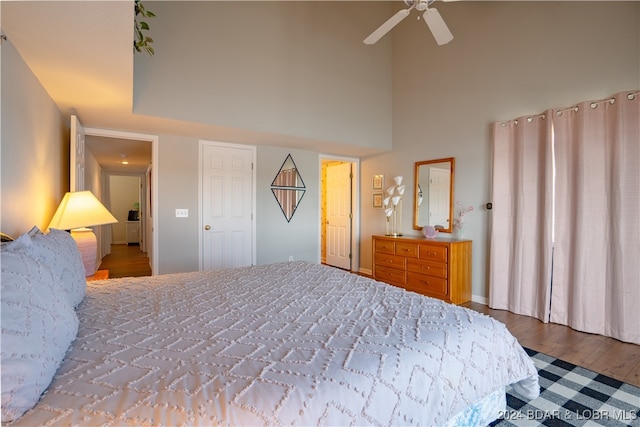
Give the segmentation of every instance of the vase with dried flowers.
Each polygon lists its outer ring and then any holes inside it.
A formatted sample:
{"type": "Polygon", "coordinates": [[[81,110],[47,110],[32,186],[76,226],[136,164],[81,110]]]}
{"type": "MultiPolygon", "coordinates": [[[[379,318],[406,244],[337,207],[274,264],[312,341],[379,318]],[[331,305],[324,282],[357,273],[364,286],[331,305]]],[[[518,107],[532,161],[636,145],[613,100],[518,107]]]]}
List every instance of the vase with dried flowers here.
{"type": "Polygon", "coordinates": [[[454,229],[456,237],[461,239],[463,237],[465,225],[468,215],[473,212],[474,208],[471,205],[464,207],[460,201],[457,201],[456,203],[454,223],[454,229]]]}
{"type": "Polygon", "coordinates": [[[393,178],[395,183],[396,184],[386,189],[386,196],[383,200],[383,205],[386,218],[386,236],[402,236],[402,197],[407,186],[402,184],[403,178],[402,176],[397,176],[393,178]]]}

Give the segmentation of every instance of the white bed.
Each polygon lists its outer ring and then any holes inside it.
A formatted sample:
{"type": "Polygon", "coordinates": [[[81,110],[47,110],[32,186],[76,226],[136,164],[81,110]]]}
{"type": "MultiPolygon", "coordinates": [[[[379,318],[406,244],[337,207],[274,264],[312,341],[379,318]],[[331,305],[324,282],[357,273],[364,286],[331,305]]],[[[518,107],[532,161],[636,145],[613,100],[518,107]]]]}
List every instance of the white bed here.
{"type": "MultiPolygon", "coordinates": [[[[503,324],[487,316],[341,270],[307,262],[290,262],[212,272],[199,272],[140,278],[113,279],[87,283],[86,295],[75,310],[78,318],[77,335],[59,363],[52,381],[35,406],[11,423],[18,425],[404,425],[482,425],[496,418],[505,407],[504,388],[512,384],[524,395],[534,399],[539,393],[537,372],[530,358],[503,324]]],[[[5,347],[16,340],[5,339],[5,274],[11,273],[3,261],[3,338],[2,407],[3,422],[9,418],[10,395],[5,396],[5,355],[16,353],[5,347]]],[[[3,259],[11,260],[3,249],[3,259]]]]}

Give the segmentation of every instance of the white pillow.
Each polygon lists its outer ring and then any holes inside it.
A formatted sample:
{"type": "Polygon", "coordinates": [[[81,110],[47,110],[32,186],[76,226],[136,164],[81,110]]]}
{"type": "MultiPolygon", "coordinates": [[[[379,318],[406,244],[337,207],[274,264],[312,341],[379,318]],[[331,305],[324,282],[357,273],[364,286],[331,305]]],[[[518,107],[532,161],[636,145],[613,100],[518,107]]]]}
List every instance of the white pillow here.
{"type": "Polygon", "coordinates": [[[38,230],[35,233],[33,229],[30,233],[32,236],[32,244],[29,248],[31,254],[36,259],[49,267],[58,278],[63,290],[67,297],[72,307],[76,307],[84,298],[86,289],[86,283],[85,272],[81,257],[76,243],[68,232],[52,228],[48,234],[44,234],[38,230]]]}
{"type": "Polygon", "coordinates": [[[57,275],[49,268],[30,255],[28,250],[32,243],[31,238],[26,234],[10,244],[2,246],[0,258],[1,270],[0,288],[1,338],[0,352],[2,369],[0,377],[1,399],[1,420],[3,424],[18,418],[37,403],[41,395],[49,385],[77,333],[78,319],[75,311],[62,291],[57,275]]]}

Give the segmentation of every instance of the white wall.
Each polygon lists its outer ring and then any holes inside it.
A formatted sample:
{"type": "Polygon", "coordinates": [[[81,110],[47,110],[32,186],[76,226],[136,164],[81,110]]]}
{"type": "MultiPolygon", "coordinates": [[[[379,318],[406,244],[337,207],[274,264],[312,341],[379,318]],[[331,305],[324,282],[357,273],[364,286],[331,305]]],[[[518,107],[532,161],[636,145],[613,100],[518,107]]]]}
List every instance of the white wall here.
{"type": "Polygon", "coordinates": [[[320,218],[319,193],[320,189],[319,174],[319,153],[299,150],[270,147],[258,147],[257,154],[258,161],[257,176],[257,204],[258,208],[257,229],[257,264],[263,264],[286,261],[292,256],[294,260],[303,260],[318,262],[320,258],[320,244],[319,240],[320,218]],[[291,154],[304,183],[306,190],[291,220],[287,222],[284,215],[271,190],[271,184],[279,171],[288,154],[291,154]]]}
{"type": "MultiPolygon", "coordinates": [[[[216,1],[208,2],[148,1],[144,4],[158,16],[149,20],[154,41],[155,56],[135,55],[134,113],[180,119],[196,122],[385,150],[391,146],[391,43],[389,38],[372,48],[362,44],[363,38],[389,15],[389,5],[382,2],[265,1],[251,2],[216,1]]],[[[281,141],[274,139],[269,145],[280,145],[281,141]]]]}
{"type": "Polygon", "coordinates": [[[4,40],[0,46],[1,58],[1,154],[1,206],[0,227],[1,231],[16,237],[36,225],[45,231],[64,194],[69,189],[69,126],[53,101],[33,74],[9,40],[4,40]]]}
{"type": "MultiPolygon", "coordinates": [[[[261,264],[288,260],[288,255],[293,255],[295,260],[319,260],[319,214],[318,197],[319,155],[312,152],[259,146],[257,150],[256,187],[257,234],[256,263],[261,264]],[[307,191],[291,222],[287,223],[270,189],[270,185],[288,153],[291,153],[307,187],[307,191]]],[[[159,198],[158,202],[159,274],[198,270],[198,241],[199,234],[198,217],[198,140],[170,135],[161,135],[159,142],[159,198]],[[175,218],[175,208],[189,209],[189,218],[175,218]]]]}
{"type": "Polygon", "coordinates": [[[109,175],[110,209],[111,213],[115,216],[119,223],[111,224],[113,244],[123,244],[127,243],[127,237],[126,226],[129,211],[134,209],[134,203],[140,203],[140,178],[135,176],[129,176],[109,175]]]}
{"type": "Polygon", "coordinates": [[[199,231],[198,218],[198,139],[167,135],[161,135],[159,139],[158,166],[154,165],[154,169],[158,174],[158,211],[152,214],[157,217],[158,227],[156,235],[158,239],[158,253],[155,254],[160,269],[153,274],[175,273],[198,270],[198,235],[199,231]],[[189,209],[189,218],[175,218],[175,208],[189,209]]]}
{"type": "MultiPolygon", "coordinates": [[[[479,207],[490,199],[491,151],[489,144],[489,123],[541,111],[549,107],[567,106],[582,100],[605,97],[617,91],[638,87],[640,72],[640,2],[439,2],[437,6],[456,37],[451,44],[437,48],[422,21],[407,19],[386,40],[393,43],[393,152],[365,158],[361,163],[361,268],[371,269],[371,234],[384,232],[384,220],[380,210],[371,208],[371,175],[381,173],[388,177],[401,173],[411,182],[414,161],[456,156],[456,199],[479,207]]],[[[18,235],[35,224],[45,228],[68,186],[68,124],[8,40],[2,43],[2,183],[2,231],[18,235]]],[[[197,212],[197,139],[160,134],[159,151],[159,213],[159,273],[197,270],[198,265],[197,216],[175,218],[175,207],[197,212]]],[[[313,259],[319,250],[317,193],[318,155],[324,148],[318,144],[317,152],[291,150],[311,193],[306,194],[291,224],[285,225],[268,186],[289,149],[258,147],[258,263],[262,263],[293,255],[302,259],[313,259]]],[[[468,235],[473,241],[473,294],[486,297],[489,213],[480,210],[470,218],[468,235]]],[[[136,90],[148,94],[165,89],[151,87],[140,77],[171,65],[158,52],[141,70],[136,57],[136,90]]],[[[357,18],[358,26],[367,26],[365,34],[390,15],[386,4],[357,2],[366,8],[373,4],[380,16],[374,16],[375,25],[357,18]]],[[[180,108],[215,118],[216,107],[196,98],[196,104],[180,108]]],[[[335,124],[320,114],[308,128],[309,133],[335,124]]],[[[412,208],[404,207],[404,228],[410,233],[412,208]]],[[[221,117],[243,117],[243,110],[233,109],[221,117]]],[[[192,76],[175,72],[174,77],[180,82],[192,76]]],[[[298,105],[314,104],[315,97],[299,101],[298,105]]],[[[241,98],[248,103],[252,94],[242,92],[241,98]]],[[[301,25],[286,19],[281,25],[301,25]]],[[[390,53],[389,46],[372,47],[390,53]]],[[[405,193],[405,200],[412,200],[413,192],[405,193]]],[[[336,120],[338,130],[347,122],[336,120]]],[[[309,45],[307,39],[297,41],[303,46],[309,45]]],[[[367,127],[356,121],[353,128],[367,127]]],[[[164,81],[171,89],[172,80],[164,81]]],[[[393,2],[396,9],[403,5],[393,2]]]]}
{"type": "MultiPolygon", "coordinates": [[[[549,107],[569,105],[580,100],[601,97],[638,84],[638,2],[459,2],[436,5],[456,36],[451,44],[437,48],[422,21],[407,19],[384,41],[393,43],[393,152],[367,157],[362,162],[361,269],[371,269],[371,234],[384,232],[384,219],[380,210],[371,208],[371,174],[384,173],[388,178],[401,173],[408,182],[412,182],[414,161],[456,156],[456,198],[479,209],[470,219],[467,236],[474,240],[473,275],[473,294],[482,297],[486,296],[489,214],[480,208],[490,199],[490,167],[489,124],[493,121],[541,111],[549,107]],[[616,22],[606,32],[593,30],[603,22],[616,22]]],[[[202,30],[195,20],[193,25],[169,32],[172,38],[164,41],[159,29],[157,50],[167,42],[172,52],[170,57],[136,58],[136,107],[139,112],[152,107],[158,113],[199,120],[242,121],[234,124],[250,127],[260,122],[258,111],[271,114],[260,102],[270,100],[269,108],[277,109],[287,104],[278,91],[268,93],[251,90],[251,85],[239,85],[230,74],[218,82],[214,77],[219,68],[234,65],[239,74],[250,72],[242,67],[254,51],[225,49],[216,42],[220,37],[204,38],[205,46],[195,54],[205,57],[205,66],[175,67],[181,64],[195,64],[184,58],[193,39],[183,40],[182,31],[191,36],[202,30]],[[222,83],[236,88],[237,101],[225,96],[217,97],[207,90],[223,91],[222,83]],[[188,79],[194,82],[208,74],[214,90],[193,83],[204,96],[185,84],[188,79]],[[257,102],[260,107],[254,110],[250,102],[257,102]],[[216,52],[216,57],[209,57],[208,51],[216,52]],[[171,98],[164,100],[165,89],[171,98]]],[[[197,139],[160,135],[159,221],[160,273],[197,270],[197,216],[175,219],[175,208],[185,208],[197,213],[197,139]]],[[[258,150],[258,263],[286,260],[295,247],[303,259],[313,259],[319,249],[317,238],[317,203],[309,192],[291,224],[285,225],[269,188],[272,178],[270,169],[277,170],[288,149],[260,146],[258,150]],[[303,239],[297,237],[302,230],[309,231],[303,239]]],[[[404,225],[406,233],[413,233],[410,201],[414,192],[405,193],[404,225]]],[[[296,59],[276,55],[272,67],[286,67],[296,59]]],[[[293,119],[286,125],[268,116],[284,132],[295,129],[297,121],[293,119]]],[[[335,121],[330,116],[318,115],[313,123],[333,126],[335,121]]],[[[319,54],[307,34],[295,51],[306,45],[313,54],[319,54]]],[[[303,152],[299,166],[318,155],[312,152],[303,152]]],[[[256,62],[253,77],[261,79],[261,62],[256,62]]],[[[316,98],[301,99],[298,106],[313,104],[316,98]]],[[[386,51],[384,45],[360,48],[386,51]]],[[[304,171],[305,182],[309,186],[315,182],[304,171]]],[[[159,13],[176,4],[159,5],[159,13]]],[[[256,36],[246,35],[240,42],[245,43],[256,36]]],[[[236,46],[230,39],[222,46],[236,46]]],[[[287,19],[285,24],[296,26],[295,21],[287,19]]],[[[163,25],[160,19],[154,24],[157,29],[163,25]]],[[[242,30],[250,35],[253,26],[242,30]]],[[[318,163],[310,160],[315,172],[318,163]]]]}
{"type": "MultiPolygon", "coordinates": [[[[569,106],[580,101],[603,98],[619,91],[640,87],[640,2],[459,2],[436,4],[456,38],[449,44],[438,48],[422,21],[408,20],[394,30],[393,58],[394,68],[393,95],[393,152],[370,157],[362,162],[363,235],[361,264],[365,269],[371,266],[371,234],[385,232],[381,211],[368,208],[366,201],[371,197],[370,176],[381,173],[390,176],[401,174],[413,181],[413,163],[417,161],[452,156],[456,158],[455,198],[478,209],[469,219],[465,237],[473,240],[473,295],[483,298],[487,296],[490,213],[482,208],[491,198],[491,153],[488,128],[492,122],[540,112],[548,108],[569,106]]],[[[412,209],[404,209],[405,232],[415,234],[419,232],[411,230],[412,209]]],[[[414,200],[412,190],[404,199],[414,200]]]]}

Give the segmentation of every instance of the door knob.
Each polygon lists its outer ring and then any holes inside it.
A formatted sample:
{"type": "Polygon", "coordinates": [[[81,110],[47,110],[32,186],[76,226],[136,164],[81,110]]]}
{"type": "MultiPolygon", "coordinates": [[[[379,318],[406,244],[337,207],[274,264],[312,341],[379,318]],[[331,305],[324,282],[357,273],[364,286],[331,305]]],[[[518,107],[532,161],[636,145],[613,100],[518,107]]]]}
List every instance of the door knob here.
{"type": "Polygon", "coordinates": [[[210,225],[206,225],[205,224],[204,229],[208,231],[209,229],[210,231],[211,227],[210,225]]]}

